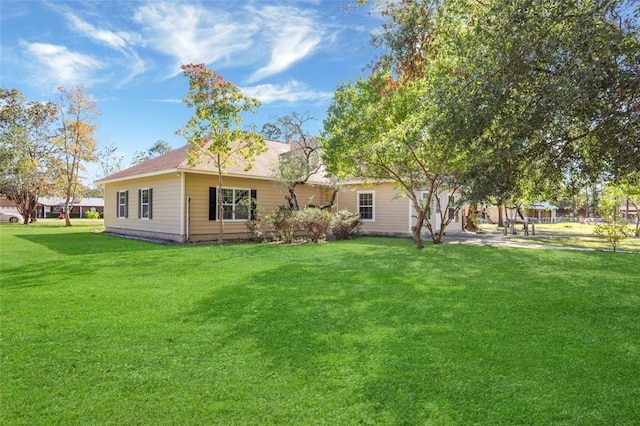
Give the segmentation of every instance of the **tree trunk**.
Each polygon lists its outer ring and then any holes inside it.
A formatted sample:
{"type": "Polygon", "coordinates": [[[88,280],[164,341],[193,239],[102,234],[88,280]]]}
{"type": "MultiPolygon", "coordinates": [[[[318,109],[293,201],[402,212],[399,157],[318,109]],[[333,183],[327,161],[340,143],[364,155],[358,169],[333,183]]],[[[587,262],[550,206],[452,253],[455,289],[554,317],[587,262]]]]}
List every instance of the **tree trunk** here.
{"type": "Polygon", "coordinates": [[[297,184],[293,184],[288,187],[288,189],[289,195],[284,198],[289,202],[289,207],[293,210],[299,210],[299,205],[296,192],[295,189],[297,184]]]}
{"type": "Polygon", "coordinates": [[[224,238],[224,230],[223,215],[224,211],[223,208],[222,191],[223,179],[222,174],[222,170],[220,166],[220,154],[218,154],[218,190],[217,188],[218,194],[217,198],[218,200],[218,222],[219,220],[218,229],[218,243],[222,245],[224,238]]]}
{"type": "Polygon", "coordinates": [[[65,202],[64,209],[64,215],[65,223],[65,227],[69,227],[72,226],[70,219],[70,215],[69,208],[70,201],[68,197],[65,202]]]}
{"type": "MultiPolygon", "coordinates": [[[[417,209],[417,215],[416,224],[412,228],[412,232],[414,241],[418,249],[424,249],[424,244],[421,236],[421,232],[423,225],[424,220],[428,211],[428,206],[423,206],[417,209]]],[[[416,199],[414,199],[414,206],[419,206],[416,199]]]]}
{"type": "Polygon", "coordinates": [[[423,249],[424,245],[422,240],[421,233],[422,226],[420,222],[419,222],[412,228],[413,238],[417,248],[419,249],[423,249]]]}
{"type": "Polygon", "coordinates": [[[469,206],[465,224],[465,229],[468,231],[472,232],[476,232],[478,229],[475,223],[475,219],[477,214],[477,204],[472,202],[469,206]]]}
{"type": "Polygon", "coordinates": [[[28,219],[29,223],[33,223],[37,221],[37,200],[38,198],[36,194],[30,194],[29,199],[29,203],[27,207],[28,213],[28,219]]]}

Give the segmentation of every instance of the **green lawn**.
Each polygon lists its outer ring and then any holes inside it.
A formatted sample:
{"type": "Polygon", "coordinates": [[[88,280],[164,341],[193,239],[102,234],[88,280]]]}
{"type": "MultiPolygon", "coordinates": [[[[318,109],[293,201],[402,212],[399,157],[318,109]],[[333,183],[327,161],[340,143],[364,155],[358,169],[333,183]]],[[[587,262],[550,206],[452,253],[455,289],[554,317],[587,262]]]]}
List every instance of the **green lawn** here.
{"type": "Polygon", "coordinates": [[[475,424],[640,425],[640,255],[586,251],[539,250],[442,244],[416,251],[411,240],[371,238],[325,244],[288,246],[262,244],[214,245],[161,245],[124,239],[93,232],[98,222],[76,220],[74,228],[64,229],[58,221],[28,225],[0,225],[0,396],[0,425],[128,425],[401,424],[475,424]]]}
{"type": "MultiPolygon", "coordinates": [[[[611,251],[612,247],[605,237],[599,236],[594,233],[595,225],[583,224],[572,222],[561,222],[552,224],[535,224],[535,235],[524,236],[521,228],[517,227],[517,235],[509,235],[504,238],[507,240],[520,243],[539,244],[550,246],[611,251]]],[[[630,237],[620,241],[616,250],[620,251],[635,253],[640,253],[640,238],[630,237]]],[[[503,228],[499,228],[495,225],[486,224],[481,226],[481,230],[487,233],[503,235],[503,228]]],[[[635,226],[629,225],[630,230],[635,230],[635,226]]]]}

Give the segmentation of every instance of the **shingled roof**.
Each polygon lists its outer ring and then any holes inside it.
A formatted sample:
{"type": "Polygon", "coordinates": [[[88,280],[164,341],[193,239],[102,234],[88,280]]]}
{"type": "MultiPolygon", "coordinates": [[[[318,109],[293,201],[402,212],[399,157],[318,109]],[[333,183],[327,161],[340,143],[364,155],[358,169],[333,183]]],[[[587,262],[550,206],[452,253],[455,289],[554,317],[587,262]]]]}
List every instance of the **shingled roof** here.
{"type": "MultiPolygon", "coordinates": [[[[189,166],[188,161],[188,150],[191,145],[186,145],[176,149],[100,179],[95,182],[100,183],[108,183],[132,178],[158,175],[167,173],[184,172],[212,174],[217,173],[217,169],[210,159],[205,157],[196,166],[189,166]]],[[[225,176],[234,176],[249,177],[261,179],[271,179],[271,168],[281,154],[288,153],[292,145],[274,141],[266,141],[267,151],[257,156],[252,168],[247,171],[242,167],[230,166],[225,169],[225,176]]],[[[318,183],[324,180],[320,175],[311,180],[318,183]]]]}

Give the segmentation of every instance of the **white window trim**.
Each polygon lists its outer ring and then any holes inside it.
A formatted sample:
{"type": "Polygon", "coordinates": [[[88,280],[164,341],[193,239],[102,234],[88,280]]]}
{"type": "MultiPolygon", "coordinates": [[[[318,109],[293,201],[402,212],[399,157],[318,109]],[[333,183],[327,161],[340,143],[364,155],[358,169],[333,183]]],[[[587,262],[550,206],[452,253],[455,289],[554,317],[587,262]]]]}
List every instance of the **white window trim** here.
{"type": "Polygon", "coordinates": [[[126,214],[126,212],[128,208],[127,203],[126,190],[119,190],[118,193],[118,214],[117,219],[127,219],[126,214]],[[125,201],[124,203],[121,203],[121,194],[123,194],[125,201]],[[124,214],[121,214],[121,207],[124,206],[124,214]]]}
{"type": "MultiPolygon", "coordinates": [[[[235,191],[247,191],[249,199],[251,198],[251,189],[247,188],[226,187],[222,187],[219,203],[223,206],[223,216],[224,214],[224,208],[225,204],[223,202],[223,197],[222,192],[225,190],[234,190],[234,196],[233,213],[234,219],[222,219],[226,222],[244,222],[248,220],[248,218],[244,218],[236,219],[235,216],[235,210],[236,206],[235,201],[235,191]]],[[[250,218],[250,213],[248,210],[248,215],[250,218]]]]}
{"type": "Polygon", "coordinates": [[[151,206],[150,202],[149,201],[149,194],[150,188],[141,188],[140,191],[140,195],[141,199],[139,200],[140,206],[140,219],[143,220],[149,220],[149,214],[151,206]],[[142,202],[144,197],[143,195],[144,191],[147,191],[147,200],[148,198],[147,204],[142,202]],[[146,204],[147,208],[147,217],[144,217],[144,210],[143,208],[145,204],[146,204]]]}
{"type": "Polygon", "coordinates": [[[375,212],[375,204],[376,206],[375,199],[375,191],[357,191],[357,200],[356,206],[357,212],[360,216],[360,195],[363,194],[371,194],[372,196],[372,217],[371,219],[367,219],[361,218],[362,223],[363,222],[375,222],[376,217],[375,212]]]}

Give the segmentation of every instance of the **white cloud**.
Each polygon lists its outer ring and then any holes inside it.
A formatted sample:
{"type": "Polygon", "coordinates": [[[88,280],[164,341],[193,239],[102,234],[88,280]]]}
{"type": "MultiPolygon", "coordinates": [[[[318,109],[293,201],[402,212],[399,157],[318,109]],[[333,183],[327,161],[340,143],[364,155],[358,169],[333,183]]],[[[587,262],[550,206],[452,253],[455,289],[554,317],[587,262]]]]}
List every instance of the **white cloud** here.
{"type": "Polygon", "coordinates": [[[260,2],[250,6],[226,8],[223,3],[187,4],[183,3],[151,2],[138,6],[133,18],[142,26],[143,34],[150,47],[174,59],[167,77],[172,77],[180,73],[180,64],[191,63],[204,63],[215,67],[248,65],[252,64],[258,68],[248,79],[252,83],[282,72],[294,64],[311,55],[321,46],[326,34],[323,22],[312,10],[286,6],[263,6],[260,2]]]}
{"type": "Polygon", "coordinates": [[[328,100],[333,97],[333,93],[329,92],[320,92],[312,90],[304,83],[297,81],[292,81],[285,84],[264,84],[241,88],[244,95],[259,99],[262,103],[266,104],[278,102],[289,102],[314,101],[320,103],[328,100]]]}
{"type": "Polygon", "coordinates": [[[175,58],[176,62],[172,66],[169,77],[177,75],[180,71],[180,64],[187,63],[204,63],[209,64],[227,60],[231,56],[248,49],[252,44],[258,28],[250,21],[239,19],[223,11],[218,10],[214,13],[196,5],[177,3],[149,3],[138,7],[134,17],[144,28],[145,35],[153,48],[175,58]]]}
{"type": "Polygon", "coordinates": [[[104,64],[91,56],[76,52],[72,52],[64,46],[42,43],[29,43],[21,40],[20,44],[27,54],[33,58],[38,65],[34,78],[41,84],[56,86],[59,85],[79,85],[89,86],[96,80],[95,73],[99,69],[104,68],[104,64]]]}
{"type": "Polygon", "coordinates": [[[84,35],[89,38],[104,44],[112,48],[121,50],[141,39],[136,33],[121,31],[116,32],[98,28],[73,14],[69,14],[68,19],[72,29],[84,35]]]}
{"type": "Polygon", "coordinates": [[[128,70],[127,75],[122,78],[118,86],[121,86],[146,71],[147,66],[134,49],[136,43],[141,41],[141,37],[137,34],[133,32],[123,31],[112,31],[98,28],[69,12],[67,15],[71,29],[95,41],[119,52],[122,56],[121,60],[115,59],[115,61],[124,65],[119,69],[124,69],[128,70]]]}
{"type": "Polygon", "coordinates": [[[265,36],[271,43],[271,51],[269,63],[252,74],[249,80],[253,82],[284,71],[297,62],[312,54],[320,44],[324,35],[324,31],[316,19],[301,10],[289,7],[282,7],[268,6],[256,12],[262,17],[267,29],[265,36]]]}

